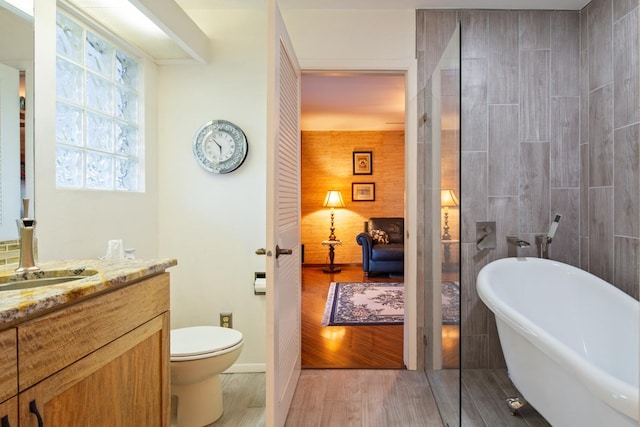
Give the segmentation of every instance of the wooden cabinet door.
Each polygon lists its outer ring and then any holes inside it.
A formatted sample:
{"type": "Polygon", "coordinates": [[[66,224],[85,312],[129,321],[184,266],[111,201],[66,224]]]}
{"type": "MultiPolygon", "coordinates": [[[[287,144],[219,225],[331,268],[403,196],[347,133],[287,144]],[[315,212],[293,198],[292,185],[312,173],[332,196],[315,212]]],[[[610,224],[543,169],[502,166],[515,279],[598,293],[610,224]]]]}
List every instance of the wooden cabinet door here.
{"type": "Polygon", "coordinates": [[[18,384],[17,375],[17,336],[15,327],[7,330],[0,332],[0,403],[12,397],[17,395],[18,384]]]}
{"type": "Polygon", "coordinates": [[[18,427],[18,397],[13,398],[0,404],[0,426],[5,427],[5,426],[12,427],[18,427]]]}
{"type": "Polygon", "coordinates": [[[78,361],[20,394],[20,427],[38,427],[38,417],[46,427],[152,426],[168,426],[170,406],[169,376],[169,313],[164,313],[78,361]]]}

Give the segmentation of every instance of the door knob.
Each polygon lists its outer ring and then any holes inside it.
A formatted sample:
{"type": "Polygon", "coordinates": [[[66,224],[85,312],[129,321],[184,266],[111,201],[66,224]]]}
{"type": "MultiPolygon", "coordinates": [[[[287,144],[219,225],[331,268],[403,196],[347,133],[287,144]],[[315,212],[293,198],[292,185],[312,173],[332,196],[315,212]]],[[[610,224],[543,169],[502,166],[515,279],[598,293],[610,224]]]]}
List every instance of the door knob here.
{"type": "Polygon", "coordinates": [[[290,255],[292,254],[292,250],[290,249],[281,249],[277,244],[276,249],[276,259],[279,258],[280,255],[290,255]]]}

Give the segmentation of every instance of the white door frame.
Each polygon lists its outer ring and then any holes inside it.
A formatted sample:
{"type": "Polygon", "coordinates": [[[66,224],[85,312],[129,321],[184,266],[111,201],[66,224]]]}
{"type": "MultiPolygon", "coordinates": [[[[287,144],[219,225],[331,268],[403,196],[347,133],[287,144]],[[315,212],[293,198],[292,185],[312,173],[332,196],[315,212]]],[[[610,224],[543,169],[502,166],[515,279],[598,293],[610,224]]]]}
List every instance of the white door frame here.
{"type": "Polygon", "coordinates": [[[404,362],[407,369],[414,370],[418,369],[418,333],[419,327],[417,323],[419,316],[418,310],[424,311],[423,304],[418,304],[416,291],[417,275],[417,202],[418,195],[417,166],[417,60],[351,60],[347,59],[329,60],[307,60],[299,59],[302,73],[326,71],[365,72],[389,72],[404,73],[405,77],[405,272],[404,276],[405,288],[404,357],[404,362]]]}

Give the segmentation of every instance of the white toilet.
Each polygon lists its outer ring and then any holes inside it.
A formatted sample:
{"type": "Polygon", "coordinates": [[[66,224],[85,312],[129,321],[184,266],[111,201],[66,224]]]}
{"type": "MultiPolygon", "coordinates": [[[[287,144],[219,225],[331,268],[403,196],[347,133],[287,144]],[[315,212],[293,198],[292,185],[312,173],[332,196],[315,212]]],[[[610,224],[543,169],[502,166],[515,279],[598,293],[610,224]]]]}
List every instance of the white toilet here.
{"type": "Polygon", "coordinates": [[[229,368],[239,357],[243,344],[243,336],[241,332],[233,329],[214,326],[197,326],[170,330],[170,350],[171,388],[172,402],[177,397],[177,427],[200,427],[213,423],[223,414],[223,397],[219,374],[229,368]]]}

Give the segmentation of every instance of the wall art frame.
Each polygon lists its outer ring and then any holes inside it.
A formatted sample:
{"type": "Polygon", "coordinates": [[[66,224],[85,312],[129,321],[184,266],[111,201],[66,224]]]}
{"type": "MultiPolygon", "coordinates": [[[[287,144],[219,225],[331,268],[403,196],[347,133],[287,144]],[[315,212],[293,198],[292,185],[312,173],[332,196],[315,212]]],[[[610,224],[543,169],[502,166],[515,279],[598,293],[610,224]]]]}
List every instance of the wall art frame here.
{"type": "Polygon", "coordinates": [[[353,151],[353,175],[372,175],[372,162],[373,160],[372,155],[372,151],[353,151]]]}
{"type": "Polygon", "coordinates": [[[353,182],[352,185],[352,201],[375,201],[375,183],[371,182],[363,183],[357,183],[353,182]]]}

